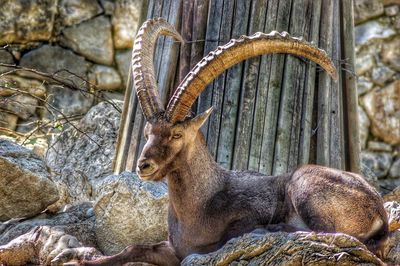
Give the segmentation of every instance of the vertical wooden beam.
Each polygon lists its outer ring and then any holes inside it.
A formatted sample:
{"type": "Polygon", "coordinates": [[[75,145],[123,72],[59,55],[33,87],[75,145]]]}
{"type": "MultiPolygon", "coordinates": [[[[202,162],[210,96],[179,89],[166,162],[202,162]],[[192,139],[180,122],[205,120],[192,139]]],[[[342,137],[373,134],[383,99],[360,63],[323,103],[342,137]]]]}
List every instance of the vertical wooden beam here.
{"type": "Polygon", "coordinates": [[[353,172],[358,173],[360,172],[360,161],[359,130],[357,102],[358,98],[357,97],[354,64],[354,29],[353,6],[353,0],[347,1],[340,1],[341,19],[340,23],[341,33],[340,37],[342,49],[342,58],[346,63],[346,71],[341,69],[342,79],[342,85],[344,89],[344,99],[343,103],[344,107],[344,119],[345,123],[344,128],[345,136],[345,142],[348,149],[346,152],[346,169],[353,172]]]}

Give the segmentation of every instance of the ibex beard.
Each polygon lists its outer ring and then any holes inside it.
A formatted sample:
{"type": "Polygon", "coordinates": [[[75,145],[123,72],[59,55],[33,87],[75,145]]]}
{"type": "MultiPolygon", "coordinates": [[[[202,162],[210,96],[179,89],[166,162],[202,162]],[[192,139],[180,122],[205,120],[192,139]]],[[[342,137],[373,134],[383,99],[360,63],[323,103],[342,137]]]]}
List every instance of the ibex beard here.
{"type": "Polygon", "coordinates": [[[184,41],[172,26],[162,19],[153,19],[145,22],[139,31],[134,44],[132,66],[136,91],[143,113],[147,121],[144,132],[147,141],[139,158],[136,171],[142,179],[156,181],[167,178],[170,198],[168,220],[169,240],[155,245],[133,245],[116,255],[95,261],[80,262],[81,265],[121,265],[128,262],[145,262],[160,265],[178,265],[182,259],[191,254],[212,252],[223,246],[229,239],[257,229],[293,231],[339,232],[354,236],[367,245],[370,250],[382,256],[380,250],[388,234],[388,221],[381,197],[360,175],[316,165],[304,165],[289,174],[274,176],[268,176],[252,171],[231,171],[221,168],[214,160],[208,150],[200,129],[212,112],[212,108],[193,118],[187,117],[193,103],[210,82],[225,70],[242,61],[258,55],[274,53],[288,53],[307,58],[322,66],[333,79],[337,79],[335,67],[325,52],[304,40],[292,37],[285,33],[272,32],[269,34],[257,33],[249,37],[244,36],[212,51],[198,63],[178,86],[165,109],[160,98],[152,65],[155,42],[160,34],[169,35],[180,41],[184,41]]]}

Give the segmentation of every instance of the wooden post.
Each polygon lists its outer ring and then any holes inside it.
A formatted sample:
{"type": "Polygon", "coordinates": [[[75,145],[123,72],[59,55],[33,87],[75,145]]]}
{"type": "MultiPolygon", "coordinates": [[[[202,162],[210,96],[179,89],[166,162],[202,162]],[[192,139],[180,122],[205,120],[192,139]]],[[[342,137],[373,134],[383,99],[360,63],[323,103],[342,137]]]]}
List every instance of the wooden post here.
{"type": "MultiPolygon", "coordinates": [[[[222,166],[233,169],[249,169],[268,174],[277,174],[290,171],[300,164],[313,163],[359,172],[359,154],[357,112],[357,101],[354,76],[340,69],[341,63],[345,60],[347,69],[353,69],[354,55],[352,1],[292,0],[256,0],[248,1],[198,0],[192,1],[170,0],[149,0],[147,18],[163,16],[178,28],[187,42],[185,46],[178,47],[168,38],[160,38],[156,51],[154,63],[161,92],[165,103],[179,82],[194,65],[207,53],[241,35],[250,35],[258,31],[269,32],[273,30],[287,31],[294,36],[302,37],[326,50],[338,69],[340,80],[335,82],[315,64],[300,58],[284,55],[270,55],[254,58],[235,66],[218,77],[201,95],[193,111],[202,112],[214,105],[214,111],[209,120],[202,129],[211,153],[222,166]]],[[[114,171],[119,172],[125,170],[134,171],[136,160],[144,143],[142,132],[144,121],[133,90],[129,86],[126,98],[118,143],[114,171]]]]}

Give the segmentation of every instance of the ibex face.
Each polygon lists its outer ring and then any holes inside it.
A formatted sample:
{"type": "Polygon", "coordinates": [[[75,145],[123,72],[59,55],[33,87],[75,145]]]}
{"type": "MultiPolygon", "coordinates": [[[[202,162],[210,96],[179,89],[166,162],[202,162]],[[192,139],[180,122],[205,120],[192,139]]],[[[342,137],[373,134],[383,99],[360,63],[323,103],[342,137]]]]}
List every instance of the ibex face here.
{"type": "Polygon", "coordinates": [[[196,117],[174,125],[164,119],[160,119],[152,123],[147,122],[144,131],[144,135],[147,141],[143,149],[140,157],[138,161],[136,171],[142,180],[159,181],[171,171],[178,167],[177,160],[182,161],[191,157],[192,146],[196,138],[197,134],[201,134],[199,130],[211,113],[213,109],[210,109],[196,117]]]}

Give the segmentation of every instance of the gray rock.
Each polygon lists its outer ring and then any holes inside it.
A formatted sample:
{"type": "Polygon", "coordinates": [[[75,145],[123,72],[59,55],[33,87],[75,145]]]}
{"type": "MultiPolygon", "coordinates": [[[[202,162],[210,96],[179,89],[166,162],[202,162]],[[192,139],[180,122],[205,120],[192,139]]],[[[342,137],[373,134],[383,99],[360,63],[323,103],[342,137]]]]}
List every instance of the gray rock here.
{"type": "Polygon", "coordinates": [[[392,178],[400,178],[400,158],[397,158],[392,165],[389,171],[389,177],[392,178]]]}
{"type": "Polygon", "coordinates": [[[94,65],[91,70],[91,72],[89,76],[91,83],[92,84],[96,85],[98,89],[109,90],[113,90],[121,88],[121,86],[122,82],[119,74],[114,68],[102,65],[94,65]]]}
{"type": "Polygon", "coordinates": [[[113,31],[114,35],[114,44],[117,49],[121,49],[132,48],[135,35],[137,29],[141,11],[141,8],[143,4],[142,0],[116,0],[115,3],[114,10],[112,18],[113,31]]]}
{"type": "Polygon", "coordinates": [[[38,105],[38,99],[35,98],[25,94],[16,94],[14,95],[2,98],[0,102],[0,110],[5,110],[23,119],[27,119],[34,114],[38,105]]]}
{"type": "Polygon", "coordinates": [[[361,152],[361,162],[364,164],[374,172],[378,178],[382,178],[387,176],[390,167],[392,162],[392,156],[390,153],[382,152],[370,152],[365,151],[361,152]]]}
{"type": "Polygon", "coordinates": [[[355,27],[355,44],[358,45],[362,45],[367,43],[373,39],[379,39],[388,38],[395,35],[397,33],[390,27],[389,26],[390,20],[382,19],[378,19],[380,20],[375,20],[369,21],[365,23],[355,27]]]}
{"type": "Polygon", "coordinates": [[[106,15],[111,15],[109,16],[113,15],[114,11],[114,9],[115,5],[114,0],[100,0],[100,2],[106,15]]]}
{"type": "Polygon", "coordinates": [[[159,183],[145,182],[140,180],[136,174],[124,172],[117,176],[113,175],[106,178],[98,187],[96,203],[94,209],[96,217],[96,234],[99,246],[104,253],[108,255],[117,253],[127,246],[133,244],[153,243],[166,240],[168,235],[167,228],[167,214],[168,204],[167,185],[161,182],[159,183]]]}
{"type": "Polygon", "coordinates": [[[394,179],[391,178],[387,179],[379,179],[378,182],[382,192],[384,193],[381,193],[385,195],[389,193],[390,194],[398,187],[400,186],[400,179],[394,179]]]}
{"type": "Polygon", "coordinates": [[[369,134],[370,121],[367,115],[363,109],[363,108],[359,106],[358,109],[359,126],[360,144],[361,149],[365,149],[366,147],[366,142],[368,138],[369,134]]]}
{"type": "Polygon", "coordinates": [[[0,139],[0,167],[1,171],[0,182],[0,213],[0,221],[5,221],[12,218],[25,217],[29,217],[39,213],[51,204],[58,200],[58,193],[55,184],[50,180],[50,176],[44,163],[39,157],[27,149],[4,139],[0,139]]]}
{"type": "MultiPolygon", "coordinates": [[[[98,181],[104,178],[112,173],[112,162],[114,155],[116,142],[120,120],[120,114],[114,107],[107,103],[103,102],[88,110],[90,111],[75,125],[78,130],[72,127],[66,129],[57,137],[52,140],[45,158],[49,166],[58,175],[54,178],[65,190],[66,195],[64,199],[67,203],[70,202],[90,200],[95,199],[95,195],[93,189],[98,181]]],[[[118,103],[118,107],[122,108],[122,103],[118,103]]]]}
{"type": "Polygon", "coordinates": [[[362,75],[368,71],[372,69],[375,63],[374,57],[368,52],[364,53],[359,53],[355,59],[355,64],[356,74],[358,75],[362,75]]]}
{"type": "Polygon", "coordinates": [[[400,37],[397,37],[392,40],[383,44],[381,55],[382,57],[382,61],[389,65],[390,67],[399,72],[400,72],[400,49],[398,49],[400,46],[400,37]]]}
{"type": "Polygon", "coordinates": [[[368,141],[368,149],[369,151],[386,152],[390,152],[392,151],[392,147],[389,145],[383,142],[375,141],[368,141]]]}
{"type": "Polygon", "coordinates": [[[181,264],[182,266],[197,265],[322,265],[384,265],[381,261],[367,249],[364,245],[354,238],[340,233],[333,234],[323,233],[308,233],[304,232],[288,233],[283,232],[273,233],[255,233],[253,232],[231,240],[226,243],[221,249],[212,253],[201,255],[196,254],[186,257],[181,264]]]}
{"type": "MultiPolygon", "coordinates": [[[[12,54],[5,50],[0,48],[0,63],[10,64],[14,64],[14,59],[12,55],[12,54]]],[[[12,69],[7,67],[1,66],[0,66],[0,74],[11,70],[12,69]]]]}
{"type": "Polygon", "coordinates": [[[108,18],[104,16],[100,16],[95,18],[74,26],[66,28],[62,31],[63,35],[61,39],[62,44],[70,48],[88,59],[100,64],[111,65],[113,62],[114,53],[112,39],[111,24],[108,18]]]}
{"type": "Polygon", "coordinates": [[[51,34],[53,29],[55,14],[57,13],[56,0],[40,0],[36,1],[14,0],[2,0],[0,6],[0,16],[1,20],[0,27],[0,46],[12,43],[25,43],[35,41],[47,41],[51,38],[51,34]]]}
{"type": "Polygon", "coordinates": [[[119,72],[122,77],[123,81],[123,88],[125,88],[127,83],[129,72],[130,65],[131,61],[131,57],[132,51],[130,50],[119,50],[117,51],[116,52],[116,61],[119,72]]]}
{"type": "Polygon", "coordinates": [[[372,18],[379,16],[384,13],[384,7],[382,1],[378,0],[356,0],[352,3],[354,3],[354,18],[355,24],[358,24],[372,18]]]}
{"type": "Polygon", "coordinates": [[[399,9],[400,9],[398,5],[390,5],[392,6],[388,6],[384,8],[385,15],[388,16],[395,16],[399,13],[399,9]]]}
{"type": "Polygon", "coordinates": [[[85,90],[80,91],[66,88],[62,86],[56,85],[50,85],[48,88],[48,101],[51,105],[57,109],[51,108],[44,110],[43,117],[53,120],[57,118],[63,118],[63,115],[67,116],[67,117],[75,115],[83,115],[93,106],[94,102],[94,95],[90,94],[85,90]]]}
{"type": "MultiPolygon", "coordinates": [[[[69,50],[56,46],[44,45],[39,48],[31,51],[25,54],[20,61],[20,65],[29,68],[31,68],[48,73],[56,73],[55,76],[60,78],[67,83],[71,84],[79,88],[84,88],[88,85],[86,83],[88,68],[88,64],[83,57],[79,56],[69,50]],[[70,74],[72,73],[79,77],[70,74]]],[[[42,76],[38,76],[28,72],[22,72],[23,75],[40,79],[44,79],[42,76]]]]}
{"type": "Polygon", "coordinates": [[[64,262],[74,259],[93,259],[102,255],[96,250],[95,235],[94,231],[95,217],[91,211],[92,204],[88,203],[83,203],[78,205],[67,208],[61,212],[56,214],[51,214],[45,213],[31,219],[22,221],[14,220],[9,221],[0,225],[0,257],[0,263],[4,263],[8,265],[24,265],[30,263],[44,265],[60,265],[64,262]]]}
{"type": "Polygon", "coordinates": [[[357,77],[357,92],[359,96],[364,94],[369,91],[373,88],[373,84],[370,79],[364,76],[361,76],[357,77]]]}
{"type": "Polygon", "coordinates": [[[69,26],[80,23],[93,17],[101,13],[102,9],[97,1],[87,0],[61,0],[58,5],[59,14],[62,21],[63,25],[69,26]]]}
{"type": "Polygon", "coordinates": [[[381,192],[380,186],[379,185],[378,178],[374,172],[365,164],[362,161],[361,164],[361,174],[365,180],[379,192],[381,192]]]}
{"type": "Polygon", "coordinates": [[[17,132],[26,133],[36,129],[40,122],[40,118],[36,115],[34,115],[24,120],[20,119],[18,122],[16,130],[17,132]]]}
{"type": "Polygon", "coordinates": [[[390,81],[395,73],[393,70],[386,66],[382,64],[378,64],[377,66],[373,68],[371,76],[373,82],[378,85],[380,86],[384,86],[388,81],[390,81]]]}

